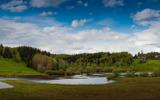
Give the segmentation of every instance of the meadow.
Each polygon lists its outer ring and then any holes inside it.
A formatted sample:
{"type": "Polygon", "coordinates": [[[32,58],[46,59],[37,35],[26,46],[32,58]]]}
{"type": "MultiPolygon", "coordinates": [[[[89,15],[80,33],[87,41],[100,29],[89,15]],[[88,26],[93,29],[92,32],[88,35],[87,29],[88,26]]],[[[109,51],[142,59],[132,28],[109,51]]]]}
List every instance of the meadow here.
{"type": "Polygon", "coordinates": [[[139,63],[138,59],[137,61],[136,59],[133,63],[133,64],[135,71],[154,71],[152,72],[159,71],[160,73],[160,60],[148,60],[144,63],[139,63]]]}
{"type": "Polygon", "coordinates": [[[133,63],[129,66],[125,66],[117,67],[116,66],[112,67],[113,66],[109,67],[106,67],[106,71],[119,72],[160,72],[160,60],[148,60],[144,63],[139,63],[141,62],[137,59],[134,59],[133,63]]]}
{"type": "Polygon", "coordinates": [[[34,83],[27,81],[20,81],[10,80],[4,82],[11,84],[15,86],[14,88],[8,89],[0,90],[0,99],[3,100],[159,100],[160,96],[160,78],[156,77],[141,77],[137,78],[124,78],[118,79],[116,83],[103,85],[58,85],[40,84],[34,83]]]}
{"type": "Polygon", "coordinates": [[[42,75],[42,74],[28,67],[27,66],[24,62],[16,62],[12,59],[0,58],[0,76],[13,76],[11,77],[16,76],[20,76],[35,75],[42,75]]]}

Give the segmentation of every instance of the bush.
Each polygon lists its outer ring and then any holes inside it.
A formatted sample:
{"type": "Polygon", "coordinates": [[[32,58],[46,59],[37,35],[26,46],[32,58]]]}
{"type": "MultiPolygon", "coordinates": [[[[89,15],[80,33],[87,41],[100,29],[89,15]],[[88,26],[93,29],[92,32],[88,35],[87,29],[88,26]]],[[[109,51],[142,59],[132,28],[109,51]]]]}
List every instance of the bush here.
{"type": "Polygon", "coordinates": [[[109,80],[119,77],[119,73],[118,72],[114,72],[114,73],[108,75],[107,77],[109,80]]]}

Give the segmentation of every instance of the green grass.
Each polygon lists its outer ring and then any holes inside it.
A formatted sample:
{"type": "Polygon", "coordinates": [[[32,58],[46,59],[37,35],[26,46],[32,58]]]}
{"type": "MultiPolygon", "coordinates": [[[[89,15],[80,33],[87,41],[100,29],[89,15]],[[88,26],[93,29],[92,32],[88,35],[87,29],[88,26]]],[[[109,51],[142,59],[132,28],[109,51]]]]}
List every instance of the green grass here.
{"type": "Polygon", "coordinates": [[[120,79],[117,83],[105,85],[79,85],[75,86],[63,85],[55,85],[41,84],[33,83],[26,81],[14,81],[12,80],[8,81],[4,81],[15,86],[14,88],[10,89],[6,89],[0,90],[0,100],[160,100],[160,77],[143,77],[140,78],[124,78],[120,79]]]}
{"type": "Polygon", "coordinates": [[[20,62],[18,63],[11,59],[8,59],[0,58],[0,76],[19,76],[23,75],[21,76],[25,75],[23,76],[28,75],[41,75],[41,74],[34,70],[30,68],[28,68],[24,62],[20,62]]]}
{"type": "Polygon", "coordinates": [[[160,72],[160,60],[148,60],[144,63],[139,63],[141,62],[137,59],[135,60],[134,60],[133,64],[130,66],[116,67],[117,66],[114,67],[108,67],[108,70],[110,68],[110,70],[118,72],[134,72],[132,71],[137,72],[160,72]]]}
{"type": "Polygon", "coordinates": [[[147,62],[146,63],[142,63],[142,64],[138,62],[140,61],[136,60],[135,60],[133,64],[133,65],[135,68],[134,67],[135,71],[160,71],[160,60],[147,60],[147,62]]]}

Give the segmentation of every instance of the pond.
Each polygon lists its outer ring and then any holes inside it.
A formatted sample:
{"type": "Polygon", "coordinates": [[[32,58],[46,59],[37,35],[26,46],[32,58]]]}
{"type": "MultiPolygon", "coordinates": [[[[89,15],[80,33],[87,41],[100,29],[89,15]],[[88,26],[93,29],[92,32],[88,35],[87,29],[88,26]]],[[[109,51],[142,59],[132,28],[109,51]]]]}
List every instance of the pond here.
{"type": "Polygon", "coordinates": [[[55,84],[61,84],[64,85],[62,84],[67,85],[86,85],[93,84],[91,85],[104,84],[113,83],[114,81],[113,80],[109,80],[105,77],[91,76],[79,75],[75,75],[71,77],[66,79],[67,78],[60,78],[52,80],[31,80],[38,83],[42,83],[55,84]]]}
{"type": "Polygon", "coordinates": [[[113,80],[109,80],[105,77],[93,76],[79,75],[75,75],[67,78],[65,77],[59,77],[55,79],[37,79],[21,78],[0,78],[0,80],[25,80],[34,82],[39,83],[55,84],[68,85],[88,85],[92,84],[90,85],[106,84],[112,83],[114,82],[113,80]]]}

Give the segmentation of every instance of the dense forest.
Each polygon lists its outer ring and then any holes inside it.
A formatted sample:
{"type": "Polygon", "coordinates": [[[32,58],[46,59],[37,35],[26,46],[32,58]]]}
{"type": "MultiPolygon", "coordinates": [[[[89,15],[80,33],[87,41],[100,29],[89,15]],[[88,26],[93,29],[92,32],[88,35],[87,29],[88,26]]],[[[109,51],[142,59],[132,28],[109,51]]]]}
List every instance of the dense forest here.
{"type": "Polygon", "coordinates": [[[0,57],[2,58],[6,58],[13,59],[17,62],[21,62],[22,61],[26,63],[28,67],[30,67],[40,72],[44,72],[50,74],[63,74],[70,73],[68,74],[87,73],[100,72],[104,71],[108,71],[108,68],[113,67],[131,67],[134,60],[135,59],[140,59],[141,63],[142,63],[149,59],[159,59],[160,55],[160,53],[156,52],[152,52],[144,54],[142,53],[144,52],[139,53],[134,56],[131,54],[127,52],[123,52],[113,53],[107,52],[91,53],[75,54],[71,55],[59,54],[52,54],[48,52],[44,51],[42,51],[39,49],[34,48],[25,46],[10,48],[12,47],[6,47],[2,45],[0,45],[0,57]]]}

